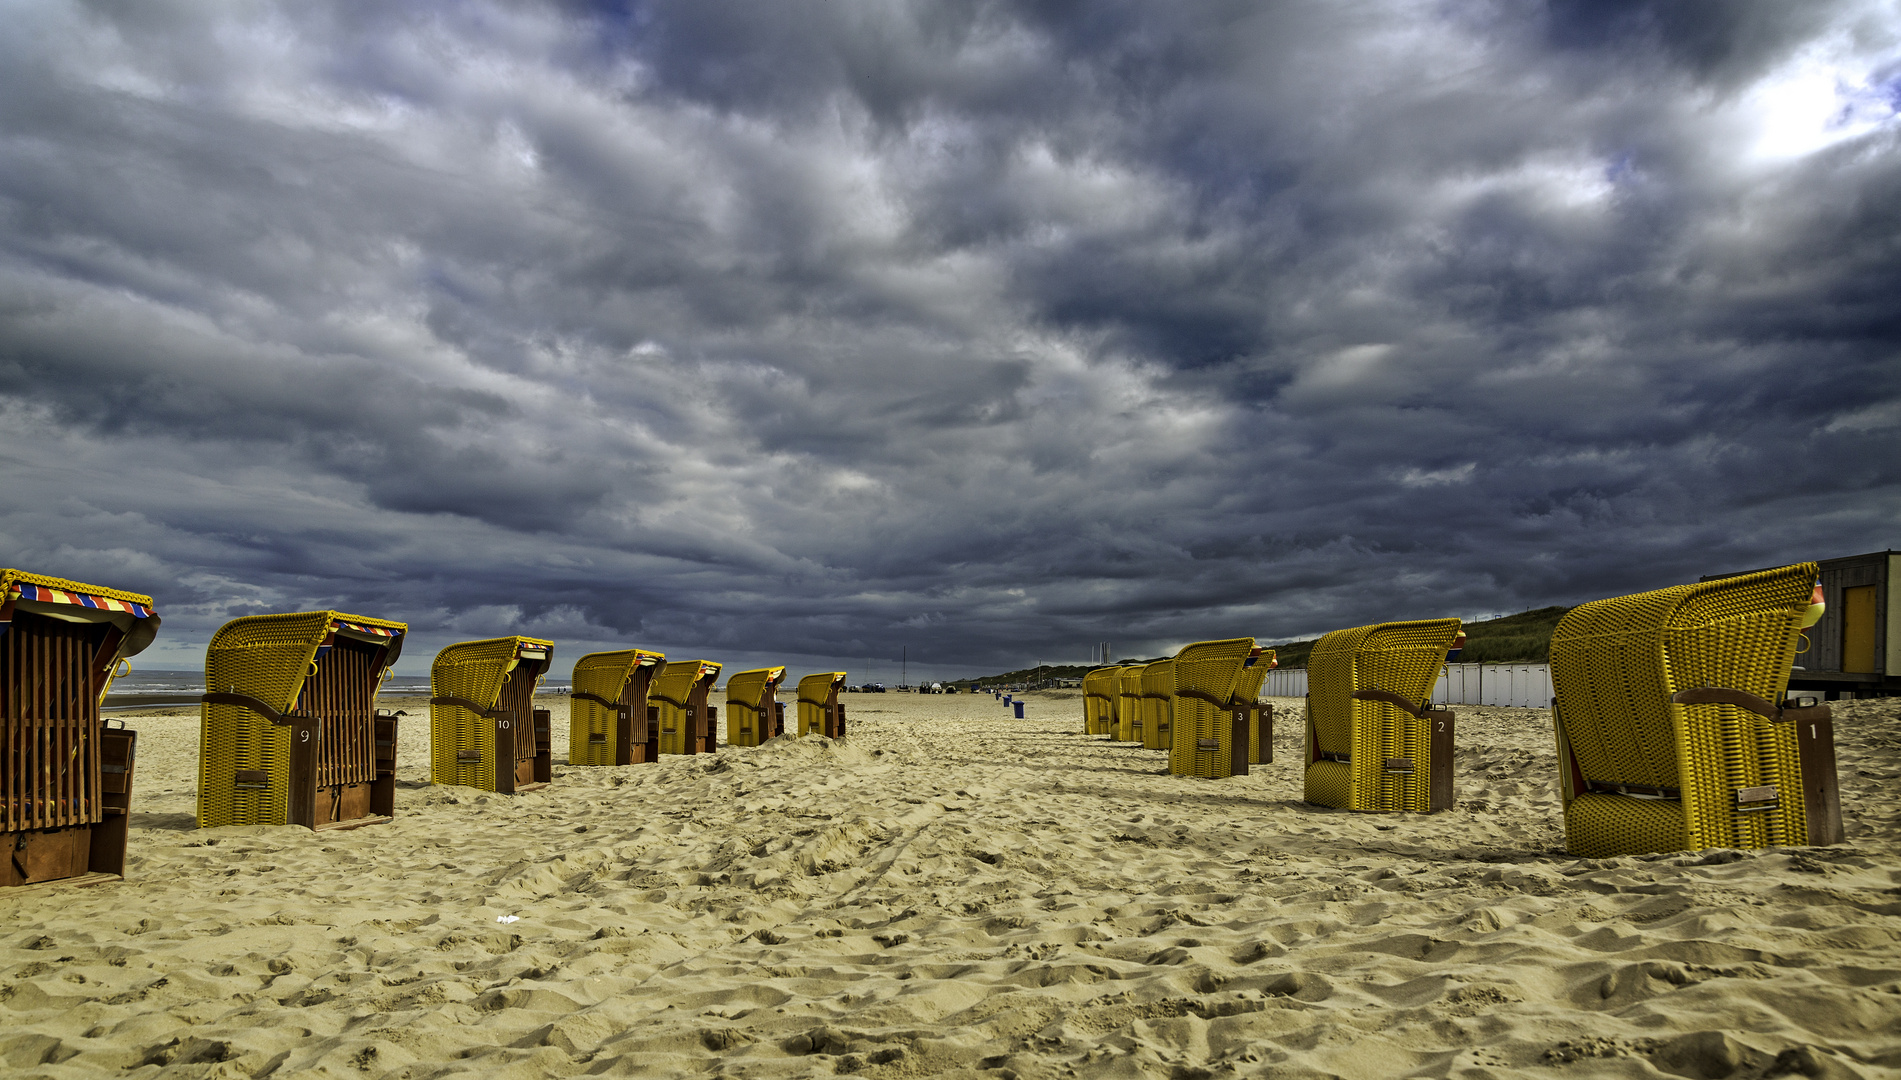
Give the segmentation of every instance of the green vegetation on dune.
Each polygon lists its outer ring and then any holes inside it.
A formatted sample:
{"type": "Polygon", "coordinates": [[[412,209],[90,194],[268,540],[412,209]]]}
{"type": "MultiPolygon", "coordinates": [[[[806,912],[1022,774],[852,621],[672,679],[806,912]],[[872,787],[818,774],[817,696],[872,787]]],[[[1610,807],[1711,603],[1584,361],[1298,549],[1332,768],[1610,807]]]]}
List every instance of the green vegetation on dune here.
{"type": "MultiPolygon", "coordinates": [[[[1548,661],[1550,638],[1555,627],[1569,607],[1552,606],[1495,619],[1464,624],[1467,641],[1459,662],[1476,663],[1542,663],[1548,661]]],[[[1305,667],[1315,640],[1304,640],[1275,646],[1279,666],[1283,668],[1305,667]]]]}

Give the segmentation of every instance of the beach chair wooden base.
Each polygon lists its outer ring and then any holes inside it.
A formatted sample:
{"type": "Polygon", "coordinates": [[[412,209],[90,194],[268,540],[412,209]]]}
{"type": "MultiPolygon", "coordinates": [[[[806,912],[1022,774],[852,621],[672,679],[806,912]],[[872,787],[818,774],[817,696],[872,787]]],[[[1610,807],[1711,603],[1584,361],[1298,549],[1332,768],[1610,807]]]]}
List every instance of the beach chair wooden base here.
{"type": "Polygon", "coordinates": [[[16,890],[6,895],[13,896],[41,891],[48,891],[56,889],[82,888],[122,882],[125,878],[119,874],[88,872],[74,876],[52,880],[32,882],[12,887],[16,890]]]}
{"type": "MultiPolygon", "coordinates": [[[[1809,845],[1826,846],[1844,842],[1845,836],[1841,810],[1831,711],[1825,704],[1799,709],[1803,715],[1791,718],[1797,727],[1797,739],[1801,768],[1809,845]]],[[[1785,713],[1795,713],[1797,709],[1785,709],[1785,713]]]]}
{"type": "Polygon", "coordinates": [[[123,877],[137,732],[122,727],[100,729],[101,788],[99,821],[50,828],[0,832],[0,887],[64,884],[94,884],[123,877]]]}
{"type": "Polygon", "coordinates": [[[533,709],[529,727],[525,730],[512,721],[512,713],[494,716],[494,753],[496,762],[514,762],[514,769],[497,768],[495,791],[502,794],[520,794],[548,787],[552,778],[551,710],[533,709]],[[517,756],[517,740],[520,736],[534,739],[535,749],[532,756],[517,756]]]}

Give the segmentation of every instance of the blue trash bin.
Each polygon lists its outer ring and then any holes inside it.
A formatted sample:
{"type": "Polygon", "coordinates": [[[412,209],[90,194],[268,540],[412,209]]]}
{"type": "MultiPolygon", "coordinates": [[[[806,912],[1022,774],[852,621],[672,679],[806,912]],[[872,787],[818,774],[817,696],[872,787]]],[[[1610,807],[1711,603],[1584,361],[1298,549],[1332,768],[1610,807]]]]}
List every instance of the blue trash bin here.
{"type": "Polygon", "coordinates": [[[1024,702],[1020,701],[1014,701],[1014,719],[1024,719],[1024,702]]]}

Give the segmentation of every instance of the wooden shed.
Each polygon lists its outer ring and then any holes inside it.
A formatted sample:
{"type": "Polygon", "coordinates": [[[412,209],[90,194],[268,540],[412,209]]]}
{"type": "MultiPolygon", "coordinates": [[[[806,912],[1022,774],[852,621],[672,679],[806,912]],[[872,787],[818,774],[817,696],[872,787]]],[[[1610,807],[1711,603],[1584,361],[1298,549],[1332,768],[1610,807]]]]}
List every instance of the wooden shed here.
{"type": "MultiPolygon", "coordinates": [[[[1888,550],[1818,561],[1819,577],[1826,609],[1819,621],[1805,630],[1787,688],[1791,691],[1821,692],[1830,698],[1872,693],[1901,694],[1901,552],[1888,550]]],[[[1699,580],[1709,581],[1758,571],[1706,575],[1699,580]]]]}

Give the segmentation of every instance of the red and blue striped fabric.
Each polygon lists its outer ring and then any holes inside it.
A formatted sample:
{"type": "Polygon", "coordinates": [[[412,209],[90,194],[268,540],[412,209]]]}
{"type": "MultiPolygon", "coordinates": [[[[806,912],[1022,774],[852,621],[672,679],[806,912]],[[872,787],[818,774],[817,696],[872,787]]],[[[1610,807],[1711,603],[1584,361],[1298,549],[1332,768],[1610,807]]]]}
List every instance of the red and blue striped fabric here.
{"type": "Polygon", "coordinates": [[[142,604],[56,589],[34,584],[22,583],[18,586],[22,600],[65,604],[100,610],[130,613],[138,618],[150,618],[154,610],[142,604]]]}
{"type": "Polygon", "coordinates": [[[401,632],[390,628],[364,625],[343,620],[333,620],[331,630],[345,629],[374,636],[391,637],[400,636],[401,632]]]}

